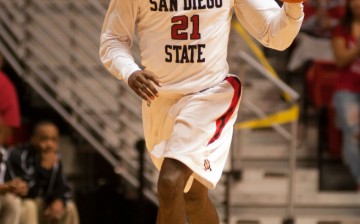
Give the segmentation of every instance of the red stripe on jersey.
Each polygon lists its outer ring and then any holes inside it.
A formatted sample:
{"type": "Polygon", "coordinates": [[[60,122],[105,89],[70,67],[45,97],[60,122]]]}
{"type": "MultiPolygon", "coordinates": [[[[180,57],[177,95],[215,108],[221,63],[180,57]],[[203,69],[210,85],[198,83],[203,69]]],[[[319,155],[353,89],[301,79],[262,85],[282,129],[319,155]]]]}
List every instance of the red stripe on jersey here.
{"type": "Polygon", "coordinates": [[[234,94],[231,103],[229,107],[224,114],[219,117],[216,121],[216,130],[214,134],[208,143],[208,145],[212,143],[219,138],[223,129],[233,114],[240,99],[241,91],[241,83],[238,77],[232,76],[225,78],[225,80],[229,82],[234,89],[234,94]]]}

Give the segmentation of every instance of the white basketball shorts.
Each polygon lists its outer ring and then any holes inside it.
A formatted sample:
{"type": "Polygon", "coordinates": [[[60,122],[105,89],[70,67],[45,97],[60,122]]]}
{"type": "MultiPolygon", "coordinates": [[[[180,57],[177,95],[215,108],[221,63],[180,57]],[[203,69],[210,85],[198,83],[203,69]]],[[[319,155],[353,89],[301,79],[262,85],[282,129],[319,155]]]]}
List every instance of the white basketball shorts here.
{"type": "Polygon", "coordinates": [[[168,94],[162,94],[150,103],[149,107],[144,100],[142,106],[144,130],[147,149],[149,150],[153,162],[159,171],[164,158],[172,158],[181,162],[193,171],[183,191],[187,192],[190,188],[194,178],[207,187],[213,190],[220,178],[226,162],[231,142],[233,130],[233,126],[236,120],[241,94],[241,83],[238,77],[234,75],[228,75],[228,77],[218,85],[199,92],[186,95],[168,94]]]}

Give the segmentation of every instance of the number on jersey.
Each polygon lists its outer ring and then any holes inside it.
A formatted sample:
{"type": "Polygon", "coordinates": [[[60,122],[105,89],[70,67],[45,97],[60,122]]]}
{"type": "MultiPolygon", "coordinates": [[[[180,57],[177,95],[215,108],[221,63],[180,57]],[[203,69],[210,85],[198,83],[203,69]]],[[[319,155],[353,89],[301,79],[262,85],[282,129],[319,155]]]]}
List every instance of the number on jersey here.
{"type": "MultiPolygon", "coordinates": [[[[173,24],[171,29],[171,33],[172,39],[177,40],[188,40],[188,36],[189,36],[187,31],[189,24],[189,20],[187,16],[183,15],[184,16],[177,16],[173,17],[171,21],[173,24]]],[[[191,24],[192,22],[192,32],[190,35],[190,39],[193,40],[201,39],[201,35],[199,32],[199,26],[200,24],[199,19],[199,15],[193,15],[190,19],[191,24]]]]}

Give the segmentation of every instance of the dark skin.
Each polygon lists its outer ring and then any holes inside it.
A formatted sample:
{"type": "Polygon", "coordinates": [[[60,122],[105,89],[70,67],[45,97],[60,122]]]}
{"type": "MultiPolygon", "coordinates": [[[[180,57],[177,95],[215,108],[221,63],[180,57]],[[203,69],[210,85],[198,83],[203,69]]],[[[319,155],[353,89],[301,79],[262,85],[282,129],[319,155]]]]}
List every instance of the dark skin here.
{"type": "MultiPolygon", "coordinates": [[[[157,219],[157,224],[184,224],[187,218],[191,224],[219,224],[219,219],[216,210],[208,196],[208,189],[196,180],[195,179],[190,190],[188,193],[184,193],[183,191],[187,181],[193,172],[190,169],[182,163],[176,160],[168,158],[165,158],[160,171],[158,182],[158,191],[159,207],[157,219]]],[[[158,96],[158,91],[156,90],[155,85],[161,87],[160,82],[151,71],[137,70],[128,78],[128,84],[133,91],[149,104],[158,96]]]]}
{"type": "Polygon", "coordinates": [[[16,178],[3,184],[0,184],[0,194],[8,193],[12,193],[19,196],[26,196],[28,192],[28,186],[26,182],[19,178],[16,178]]]}
{"type": "Polygon", "coordinates": [[[3,136],[4,142],[8,142],[9,138],[13,135],[14,131],[14,128],[6,126],[4,126],[3,129],[3,136]]]}
{"type": "MultiPolygon", "coordinates": [[[[31,139],[31,143],[35,146],[40,154],[41,160],[41,165],[44,169],[48,169],[48,170],[52,169],[58,160],[58,153],[57,155],[58,150],[59,132],[57,127],[52,124],[44,124],[37,127],[31,139]]],[[[65,206],[62,200],[56,199],[45,209],[44,213],[45,221],[49,223],[55,222],[59,220],[63,217],[65,210],[65,206]]]]}
{"type": "Polygon", "coordinates": [[[159,210],[157,220],[157,224],[166,224],[170,223],[179,224],[184,224],[187,218],[191,224],[219,224],[219,218],[215,208],[208,196],[208,189],[195,179],[188,193],[183,193],[183,190],[187,181],[192,173],[190,169],[180,162],[176,160],[168,158],[165,158],[159,175],[158,186],[159,210]]]}
{"type": "Polygon", "coordinates": [[[155,76],[151,71],[145,70],[139,70],[137,71],[136,71],[129,77],[128,82],[129,87],[139,96],[144,100],[148,102],[148,104],[158,96],[158,92],[155,87],[154,85],[161,87],[159,80],[155,78],[155,76]]]}

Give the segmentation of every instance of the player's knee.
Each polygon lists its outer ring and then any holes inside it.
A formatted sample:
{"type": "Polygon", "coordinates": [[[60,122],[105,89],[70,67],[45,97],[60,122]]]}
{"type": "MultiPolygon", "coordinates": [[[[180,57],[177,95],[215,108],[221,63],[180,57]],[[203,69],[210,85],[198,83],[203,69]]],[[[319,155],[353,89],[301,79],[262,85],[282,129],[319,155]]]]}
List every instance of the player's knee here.
{"type": "Polygon", "coordinates": [[[197,207],[201,205],[206,204],[206,202],[208,199],[208,191],[206,187],[196,180],[194,180],[193,184],[189,192],[184,195],[185,201],[186,201],[186,205],[188,209],[190,208],[197,207]]]}
{"type": "Polygon", "coordinates": [[[169,173],[164,175],[160,175],[159,177],[158,184],[158,193],[160,200],[170,200],[174,198],[179,194],[183,192],[184,184],[184,179],[180,171],[177,172],[171,173],[169,173]]]}

